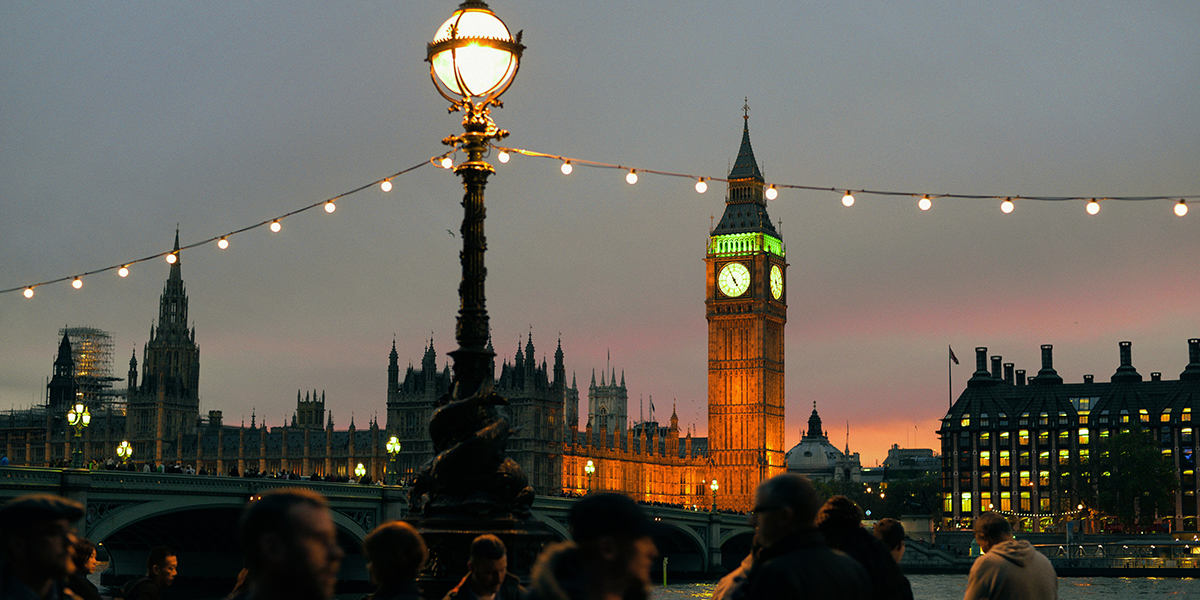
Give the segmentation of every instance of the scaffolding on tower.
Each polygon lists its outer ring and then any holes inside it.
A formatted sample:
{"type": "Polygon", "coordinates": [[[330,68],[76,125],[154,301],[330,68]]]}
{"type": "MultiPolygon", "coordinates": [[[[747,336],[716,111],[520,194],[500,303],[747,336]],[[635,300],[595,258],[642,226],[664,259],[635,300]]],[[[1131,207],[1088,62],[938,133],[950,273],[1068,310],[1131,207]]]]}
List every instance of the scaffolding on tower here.
{"type": "Polygon", "coordinates": [[[83,401],[94,414],[104,411],[121,415],[125,414],[126,390],[113,388],[113,384],[122,380],[112,376],[113,346],[113,337],[111,333],[97,328],[87,327],[63,327],[59,332],[60,337],[64,335],[70,340],[75,368],[75,379],[78,391],[83,401]]]}

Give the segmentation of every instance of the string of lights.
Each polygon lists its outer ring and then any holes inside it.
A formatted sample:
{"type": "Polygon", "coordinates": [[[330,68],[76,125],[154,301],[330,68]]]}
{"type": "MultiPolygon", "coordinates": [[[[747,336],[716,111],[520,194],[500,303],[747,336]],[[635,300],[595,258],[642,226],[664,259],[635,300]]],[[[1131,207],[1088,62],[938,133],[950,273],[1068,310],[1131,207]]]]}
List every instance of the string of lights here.
{"type": "MultiPolygon", "coordinates": [[[[842,202],[847,208],[855,204],[855,194],[864,195],[915,198],[922,211],[931,209],[935,199],[993,200],[1000,202],[1001,211],[1007,214],[1013,212],[1016,202],[1023,201],[1058,202],[1085,201],[1087,213],[1094,215],[1098,213],[1101,201],[1175,201],[1174,212],[1181,217],[1187,214],[1188,207],[1185,200],[1200,198],[1200,195],[1142,196],[1112,196],[1100,197],[1078,196],[981,195],[975,194],[929,193],[861,189],[781,183],[770,183],[764,193],[768,200],[776,200],[780,189],[792,189],[842,194],[842,202]]],[[[695,188],[698,193],[705,193],[709,181],[728,182],[725,178],[639,168],[576,158],[517,148],[494,146],[499,152],[498,158],[501,163],[507,163],[512,154],[560,161],[563,174],[572,174],[574,165],[627,171],[626,180],[631,185],[637,183],[639,174],[644,173],[687,179],[696,181],[695,188]]]]}
{"type": "Polygon", "coordinates": [[[443,155],[402,170],[384,178],[368,183],[334,196],[268,219],[221,235],[215,236],[171,250],[89,271],[32,284],[4,289],[0,289],[0,294],[22,291],[25,298],[32,298],[37,287],[70,281],[73,288],[81,290],[84,277],[115,270],[121,278],[129,276],[129,266],[165,257],[167,263],[174,264],[178,259],[178,253],[215,242],[221,250],[229,247],[229,238],[266,225],[273,232],[278,232],[282,230],[281,220],[319,207],[323,207],[327,213],[333,213],[336,209],[335,202],[379,184],[383,192],[389,192],[393,187],[392,180],[400,176],[432,163],[436,165],[443,155]]]}
{"type": "MultiPolygon", "coordinates": [[[[1173,212],[1182,218],[1189,211],[1185,200],[1196,200],[1200,195],[1087,197],[1083,196],[1043,196],[925,193],[818,186],[787,183],[770,183],[765,190],[767,200],[776,200],[780,189],[841,193],[843,206],[850,207],[855,203],[855,194],[890,197],[918,198],[918,208],[924,211],[930,209],[934,199],[995,200],[1001,201],[1001,211],[1007,214],[1013,212],[1016,201],[1062,202],[1085,201],[1087,212],[1092,215],[1098,214],[1100,201],[1176,201],[1173,212]]],[[[265,226],[273,232],[280,232],[283,219],[320,207],[331,213],[337,208],[335,202],[376,185],[386,192],[393,190],[392,180],[400,176],[430,164],[447,169],[454,168],[455,149],[378,180],[360,186],[337,195],[242,228],[180,247],[179,252],[215,242],[220,249],[227,249],[232,236],[265,226]]],[[[561,161],[560,170],[565,175],[572,174],[575,165],[624,171],[626,182],[631,185],[636,184],[641,173],[694,180],[697,193],[706,193],[709,182],[729,183],[727,178],[699,175],[614,164],[523,149],[492,145],[498,152],[498,162],[508,163],[512,154],[561,161]]],[[[35,288],[67,281],[76,289],[81,289],[83,277],[115,270],[122,279],[127,276],[132,265],[164,257],[172,265],[177,259],[177,251],[171,250],[89,271],[39,282],[0,290],[0,294],[22,291],[25,298],[33,298],[35,288]]]]}
{"type": "Polygon", "coordinates": [[[1085,511],[1079,510],[1056,512],[1024,512],[997,510],[993,508],[992,511],[998,514],[1015,517],[1024,518],[1037,518],[1050,517],[1073,516],[1085,511]]]}

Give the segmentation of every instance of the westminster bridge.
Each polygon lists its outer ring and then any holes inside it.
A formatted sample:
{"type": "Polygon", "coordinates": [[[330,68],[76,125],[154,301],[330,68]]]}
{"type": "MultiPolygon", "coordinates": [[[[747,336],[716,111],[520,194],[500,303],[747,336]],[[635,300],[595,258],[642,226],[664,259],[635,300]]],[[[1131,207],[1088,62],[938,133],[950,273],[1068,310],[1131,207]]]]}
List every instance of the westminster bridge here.
{"type": "MultiPolygon", "coordinates": [[[[408,516],[407,489],[402,487],[274,479],[96,470],[2,467],[0,471],[0,503],[27,493],[51,493],[72,499],[86,506],[86,516],[76,525],[80,534],[107,550],[111,563],[109,572],[118,577],[143,574],[147,550],[156,545],[168,545],[180,555],[180,574],[195,577],[231,577],[243,567],[236,538],[236,527],[242,508],[253,497],[275,488],[304,487],[323,494],[329,501],[340,542],[347,553],[342,566],[342,580],[368,580],[361,548],[363,538],[379,524],[408,516]]],[[[699,511],[665,506],[643,505],[648,515],[665,526],[655,539],[672,573],[717,574],[731,570],[749,552],[752,532],[744,515],[699,511]]],[[[567,517],[574,498],[537,496],[533,506],[533,516],[546,524],[560,539],[568,539],[567,517]]]]}

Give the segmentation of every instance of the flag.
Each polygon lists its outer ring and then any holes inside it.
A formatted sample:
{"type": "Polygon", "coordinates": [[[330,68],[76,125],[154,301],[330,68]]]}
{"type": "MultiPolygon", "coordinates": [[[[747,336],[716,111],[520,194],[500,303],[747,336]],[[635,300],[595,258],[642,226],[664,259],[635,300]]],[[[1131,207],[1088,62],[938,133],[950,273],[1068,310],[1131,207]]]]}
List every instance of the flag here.
{"type": "Polygon", "coordinates": [[[955,355],[951,347],[948,346],[949,350],[949,360],[953,361],[954,364],[959,364],[959,360],[955,355]]]}

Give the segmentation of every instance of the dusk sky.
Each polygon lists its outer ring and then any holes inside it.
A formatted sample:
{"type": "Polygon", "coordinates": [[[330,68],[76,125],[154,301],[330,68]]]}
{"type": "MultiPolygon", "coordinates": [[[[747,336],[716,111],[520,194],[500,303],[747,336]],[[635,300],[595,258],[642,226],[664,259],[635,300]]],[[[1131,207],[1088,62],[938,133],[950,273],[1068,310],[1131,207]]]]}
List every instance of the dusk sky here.
{"type": "MultiPolygon", "coordinates": [[[[767,182],[835,188],[1007,196],[1190,196],[1200,194],[1200,8],[1194,0],[1151,2],[803,2],[579,3],[497,0],[490,6],[528,46],[517,78],[493,118],[512,133],[503,145],[636,168],[724,178],[737,153],[747,96],[752,145],[767,182]]],[[[302,3],[7,2],[0,5],[0,290],[71,276],[170,250],[177,223],[185,245],[246,227],[370,183],[445,152],[439,140],[462,129],[430,82],[425,48],[456,2],[357,2],[302,3]]],[[[1001,214],[998,200],[939,199],[924,213],[914,198],[858,195],[853,208],[842,207],[840,193],[785,190],[767,206],[787,246],[786,445],[796,444],[815,401],[835,444],[861,453],[864,466],[882,461],[889,446],[938,448],[938,421],[970,377],[977,345],[1034,374],[1040,367],[1040,344],[1054,344],[1054,365],[1067,382],[1107,381],[1118,365],[1118,341],[1130,340],[1138,372],[1176,379],[1187,363],[1187,339],[1200,336],[1200,197],[1180,219],[1169,201],[1103,201],[1098,216],[1086,215],[1083,202],[1018,201],[1013,214],[1001,214]],[[947,345],[961,358],[948,390],[947,345]]],[[[181,254],[201,358],[201,411],[222,410],[228,423],[290,421],[298,389],[323,391],[338,429],[385,416],[387,356],[395,338],[402,368],[419,360],[431,336],[443,366],[454,346],[462,185],[453,173],[430,165],[396,179],[390,194],[374,187],[340,201],[333,215],[317,209],[284,219],[278,235],[262,227],[181,254]]],[[[698,195],[691,180],[647,175],[631,186],[620,171],[579,167],[564,177],[557,161],[517,156],[499,165],[487,193],[487,296],[498,363],[511,358],[531,330],[539,359],[551,362],[558,338],[586,403],[586,386],[608,361],[627,381],[632,415],[652,397],[661,421],[676,404],[682,426],[706,430],[705,240],[724,207],[724,183],[698,195]]],[[[62,283],[0,295],[0,410],[43,403],[61,326],[91,326],[114,333],[114,375],[123,378],[134,349],[140,363],[170,266],[157,259],[134,265],[127,279],[110,272],[85,277],[81,291],[62,283]]]]}

